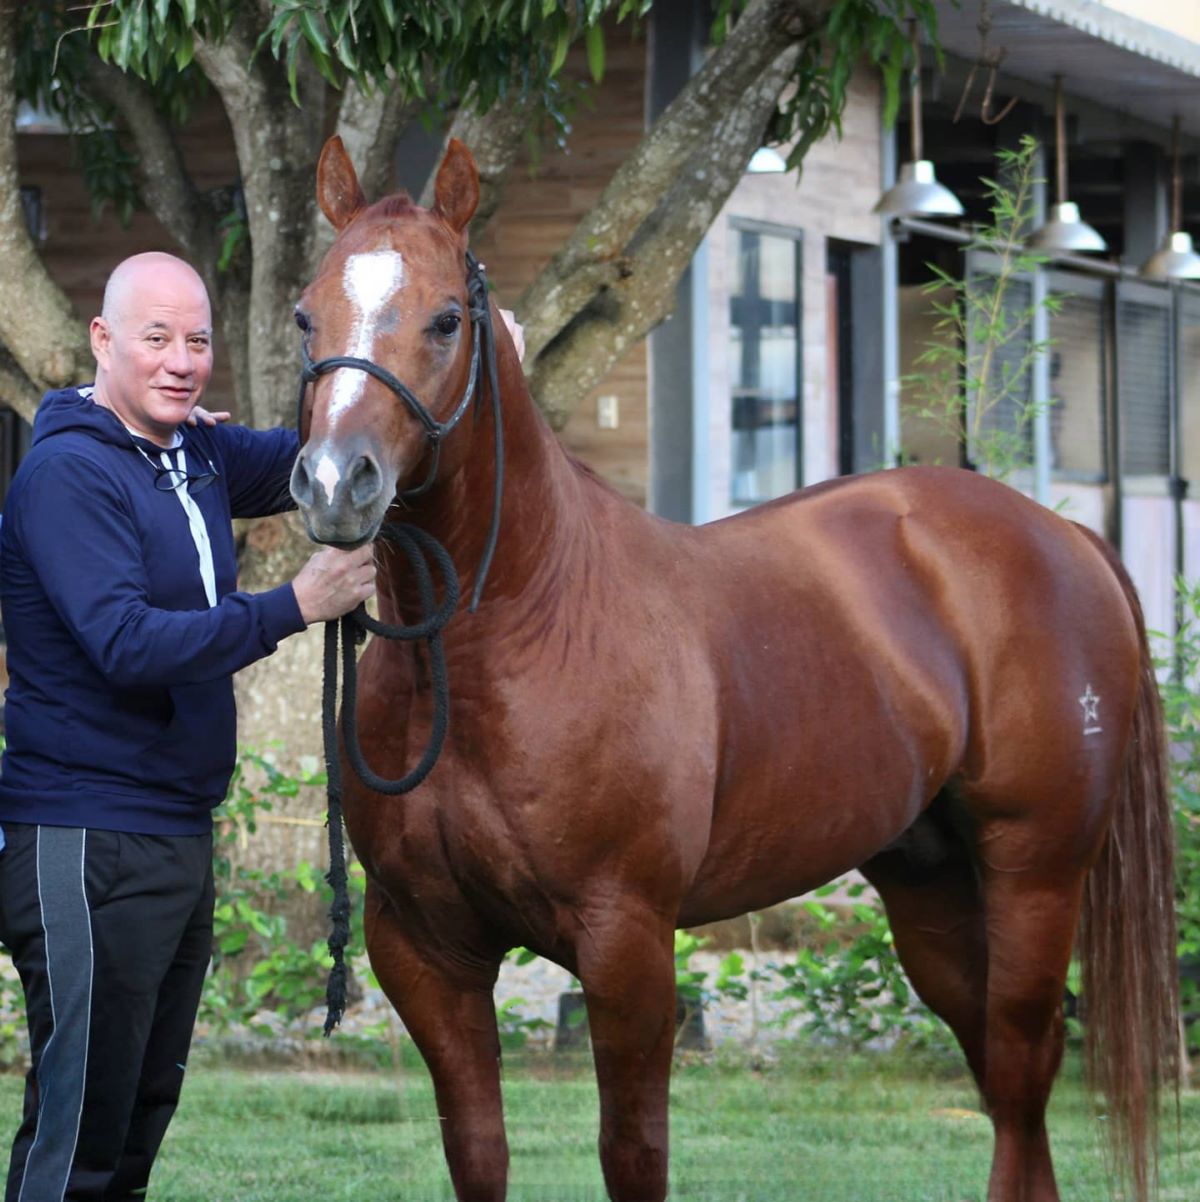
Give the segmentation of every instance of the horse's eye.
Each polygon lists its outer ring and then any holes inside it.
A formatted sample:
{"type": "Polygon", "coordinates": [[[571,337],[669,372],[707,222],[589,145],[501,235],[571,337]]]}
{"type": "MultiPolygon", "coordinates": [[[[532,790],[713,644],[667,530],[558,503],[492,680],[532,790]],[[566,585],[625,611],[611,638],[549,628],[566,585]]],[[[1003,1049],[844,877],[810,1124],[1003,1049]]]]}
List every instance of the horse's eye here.
{"type": "Polygon", "coordinates": [[[461,323],[461,317],[455,313],[447,313],[438,317],[434,323],[434,328],[438,334],[448,338],[456,333],[461,323]]]}
{"type": "Polygon", "coordinates": [[[294,318],[298,327],[302,332],[307,333],[310,331],[310,321],[308,315],[298,308],[294,310],[294,318]]]}

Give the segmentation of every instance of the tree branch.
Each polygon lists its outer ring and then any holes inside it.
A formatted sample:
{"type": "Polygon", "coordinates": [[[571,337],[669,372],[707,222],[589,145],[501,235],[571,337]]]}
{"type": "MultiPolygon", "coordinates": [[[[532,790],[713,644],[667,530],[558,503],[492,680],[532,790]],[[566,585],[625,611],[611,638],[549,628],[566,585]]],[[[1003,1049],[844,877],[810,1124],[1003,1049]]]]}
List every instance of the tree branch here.
{"type": "Polygon", "coordinates": [[[41,397],[41,391],[28,376],[6,346],[0,343],[0,403],[14,410],[27,421],[32,421],[41,397]]]}
{"type": "Polygon", "coordinates": [[[227,313],[223,315],[231,346],[237,338],[246,340],[243,418],[263,427],[289,418],[294,390],[296,354],[294,331],[279,316],[292,306],[308,272],[313,232],[312,209],[313,179],[325,122],[326,86],[307,57],[301,55],[298,79],[299,109],[292,101],[283,65],[263,54],[252,54],[265,22],[263,5],[241,6],[228,34],[219,45],[197,41],[196,59],[221,97],[231,126],[242,179],[252,253],[248,303],[238,313],[240,328],[234,328],[227,313]]]}
{"type": "MultiPolygon", "coordinates": [[[[194,264],[208,275],[215,269],[215,225],[212,212],[204,202],[191,181],[168,121],[157,109],[150,88],[137,78],[101,60],[97,54],[88,55],[88,82],[91,90],[116,110],[136,144],[138,151],[138,177],[143,197],[156,218],[178,243],[194,264]]],[[[215,281],[208,279],[210,290],[215,281]]]]}
{"type": "Polygon", "coordinates": [[[6,401],[30,418],[39,393],[45,389],[64,386],[88,378],[92,365],[87,335],[67,296],[47,272],[29,236],[20,195],[15,126],[16,104],[14,74],[16,47],[16,6],[0,6],[0,341],[7,347],[11,362],[0,367],[0,385],[6,401]]]}
{"type": "MultiPolygon", "coordinates": [[[[759,146],[779,96],[790,78],[800,49],[795,44],[784,51],[719,119],[709,122],[706,136],[696,147],[653,213],[641,224],[618,262],[623,268],[598,286],[595,292],[537,358],[530,374],[531,390],[553,425],[561,428],[577,403],[627,350],[669,315],[675,304],[677,284],[708,229],[742,177],[746,162],[759,146]]],[[[589,273],[581,269],[571,277],[572,287],[582,296],[589,273]]]]}
{"type": "MultiPolygon", "coordinates": [[[[399,88],[381,89],[368,93],[348,80],[339,108],[335,133],[341,138],[357,170],[359,179],[368,200],[376,200],[392,190],[396,144],[402,131],[419,113],[423,102],[411,99],[399,88]]],[[[313,272],[333,240],[334,231],[315,203],[312,208],[310,264],[313,272]]]]}
{"type": "MultiPolygon", "coordinates": [[[[500,204],[506,183],[520,151],[529,122],[531,103],[527,99],[510,106],[497,103],[483,115],[471,108],[459,108],[446,137],[443,150],[451,138],[457,138],[468,146],[479,170],[480,182],[480,200],[470,226],[469,239],[476,243],[500,204]]],[[[426,183],[419,202],[424,206],[431,207],[434,197],[435,170],[426,183]]]]}
{"type": "MultiPolygon", "coordinates": [[[[832,6],[834,0],[752,0],[722,45],[713,52],[620,167],[598,201],[553,260],[519,299],[515,309],[525,328],[526,362],[533,363],[547,346],[597,295],[580,273],[623,255],[641,224],[649,219],[688,165],[697,147],[712,141],[713,127],[723,115],[740,108],[746,95],[760,91],[764,78],[785,50],[816,31],[832,6]]],[[[693,178],[688,199],[708,191],[708,180],[693,178]]],[[[766,119],[764,115],[757,131],[761,135],[766,119]]]]}

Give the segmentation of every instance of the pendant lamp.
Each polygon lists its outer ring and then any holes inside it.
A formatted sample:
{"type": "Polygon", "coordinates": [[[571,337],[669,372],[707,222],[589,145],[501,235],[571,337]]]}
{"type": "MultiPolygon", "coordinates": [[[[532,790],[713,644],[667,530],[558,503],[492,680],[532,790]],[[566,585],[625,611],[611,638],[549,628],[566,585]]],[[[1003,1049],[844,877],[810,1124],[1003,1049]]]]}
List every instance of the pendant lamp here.
{"type": "Polygon", "coordinates": [[[919,44],[916,21],[909,23],[912,48],[911,123],[911,160],[901,166],[897,182],[883,194],[872,211],[887,216],[959,216],[963,214],[963,206],[951,191],[936,180],[933,162],[922,158],[921,76],[919,44]]]}
{"type": "Polygon", "coordinates": [[[1182,230],[1182,179],[1180,167],[1180,119],[1177,114],[1173,123],[1172,147],[1171,208],[1169,231],[1160,247],[1140,269],[1140,274],[1146,278],[1160,280],[1200,279],[1200,256],[1195,253],[1191,236],[1182,230]]]}
{"type": "Polygon", "coordinates": [[[1051,207],[1049,219],[1031,235],[1027,243],[1031,248],[1052,253],[1075,252],[1097,252],[1106,250],[1106,242],[1096,230],[1081,219],[1078,206],[1067,200],[1067,157],[1062,76],[1054,76],[1055,85],[1056,179],[1056,204],[1051,207]]]}

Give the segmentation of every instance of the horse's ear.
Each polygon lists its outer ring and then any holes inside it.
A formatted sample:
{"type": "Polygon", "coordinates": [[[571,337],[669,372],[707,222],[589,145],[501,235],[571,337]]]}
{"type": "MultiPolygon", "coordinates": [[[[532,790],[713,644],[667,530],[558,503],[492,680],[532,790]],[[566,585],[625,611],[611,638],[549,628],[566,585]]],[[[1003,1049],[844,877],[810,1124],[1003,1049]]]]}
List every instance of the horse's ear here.
{"type": "Polygon", "coordinates": [[[366,205],[366,200],[358,181],[354,167],[340,137],[335,135],[327,140],[322,151],[317,170],[317,198],[323,213],[335,229],[340,232],[366,205]]]}
{"type": "Polygon", "coordinates": [[[463,142],[456,138],[451,138],[444,158],[439,168],[435,184],[435,202],[433,211],[459,233],[464,231],[475,212],[479,202],[480,192],[478,171],[472,155],[463,142]]]}

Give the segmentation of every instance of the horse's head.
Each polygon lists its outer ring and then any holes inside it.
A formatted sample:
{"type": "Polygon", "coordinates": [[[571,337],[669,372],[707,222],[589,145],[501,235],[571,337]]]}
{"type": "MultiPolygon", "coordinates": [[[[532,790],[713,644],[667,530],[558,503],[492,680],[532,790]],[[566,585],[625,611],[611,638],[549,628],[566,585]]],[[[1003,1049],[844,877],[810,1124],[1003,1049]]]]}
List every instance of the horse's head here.
{"type": "Polygon", "coordinates": [[[467,147],[453,139],[437,174],[434,207],[426,211],[400,195],[368,207],[353,167],[339,137],[326,142],[318,167],[317,198],[338,236],[297,305],[296,318],[305,339],[308,414],[307,436],[292,474],[291,491],[314,541],[349,546],[373,539],[394,496],[426,480],[446,425],[461,413],[476,372],[465,257],[468,225],[479,199],[478,173],[467,147]],[[339,365],[345,358],[358,361],[358,366],[339,365]]]}

